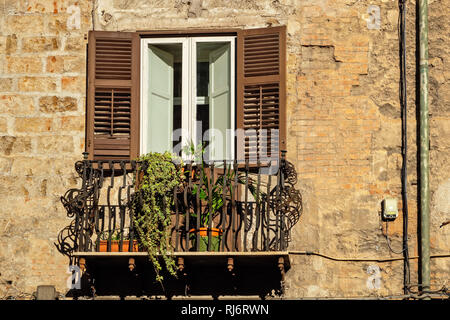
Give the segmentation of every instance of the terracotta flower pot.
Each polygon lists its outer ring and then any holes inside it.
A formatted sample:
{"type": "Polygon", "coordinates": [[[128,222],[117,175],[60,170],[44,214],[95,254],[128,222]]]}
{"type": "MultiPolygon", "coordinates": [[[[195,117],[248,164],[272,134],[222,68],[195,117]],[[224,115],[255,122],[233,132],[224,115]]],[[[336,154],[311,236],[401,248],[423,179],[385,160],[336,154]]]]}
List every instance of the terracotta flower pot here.
{"type": "MultiPolygon", "coordinates": [[[[109,252],[119,252],[119,248],[120,242],[119,240],[111,240],[111,249],[109,252]]],[[[100,252],[108,252],[108,244],[108,240],[100,240],[99,251],[100,252]]],[[[123,240],[122,251],[123,252],[129,252],[129,240],[123,240]]],[[[133,243],[132,252],[138,252],[138,244],[137,240],[133,240],[133,243]]]]}
{"type": "Polygon", "coordinates": [[[192,248],[197,249],[197,233],[199,236],[199,246],[198,251],[204,252],[208,251],[209,233],[211,233],[211,238],[210,251],[216,251],[214,252],[220,251],[220,245],[222,237],[223,230],[216,228],[211,228],[209,232],[208,231],[209,229],[205,227],[202,227],[198,229],[191,229],[190,232],[193,237],[191,241],[192,243],[192,248]]]}

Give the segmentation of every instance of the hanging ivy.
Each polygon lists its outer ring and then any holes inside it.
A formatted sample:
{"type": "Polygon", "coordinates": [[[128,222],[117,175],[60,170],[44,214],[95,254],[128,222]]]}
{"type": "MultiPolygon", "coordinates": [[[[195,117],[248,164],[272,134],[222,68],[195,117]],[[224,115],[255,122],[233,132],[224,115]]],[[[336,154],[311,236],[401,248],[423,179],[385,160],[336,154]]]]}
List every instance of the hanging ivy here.
{"type": "Polygon", "coordinates": [[[172,155],[167,152],[163,154],[159,153],[150,153],[142,156],[137,160],[141,162],[141,169],[135,182],[137,188],[132,200],[132,208],[134,212],[133,219],[134,226],[139,238],[141,246],[145,248],[149,254],[149,258],[154,267],[157,282],[162,283],[163,277],[161,274],[162,268],[158,255],[163,258],[167,271],[172,275],[176,277],[176,264],[173,255],[170,255],[172,249],[170,241],[171,209],[174,203],[173,193],[175,188],[181,186],[183,178],[182,166],[177,167],[173,162],[172,155]]]}

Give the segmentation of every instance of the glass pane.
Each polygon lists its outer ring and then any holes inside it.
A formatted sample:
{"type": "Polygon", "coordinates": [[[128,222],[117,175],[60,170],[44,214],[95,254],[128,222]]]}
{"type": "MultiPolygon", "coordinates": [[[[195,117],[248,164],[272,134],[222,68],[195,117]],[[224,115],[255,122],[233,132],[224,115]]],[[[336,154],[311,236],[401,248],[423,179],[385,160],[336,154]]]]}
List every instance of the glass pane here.
{"type": "Polygon", "coordinates": [[[181,96],[182,98],[182,70],[181,55],[174,64],[174,93],[173,91],[174,98],[173,128],[175,135],[173,138],[172,145],[173,149],[178,145],[180,149],[182,140],[181,134],[177,134],[177,130],[180,131],[182,127],[182,107],[181,105],[182,101],[181,96]]]}
{"type": "Polygon", "coordinates": [[[230,42],[199,42],[197,46],[197,110],[196,119],[198,123],[197,128],[197,134],[198,140],[202,139],[206,148],[205,158],[212,160],[216,160],[231,159],[231,140],[227,135],[227,129],[231,129],[231,109],[230,66],[230,42]]]}
{"type": "Polygon", "coordinates": [[[147,139],[147,152],[159,152],[172,151],[173,146],[177,144],[172,141],[173,130],[181,128],[181,87],[182,83],[181,74],[182,44],[152,44],[148,46],[149,52],[149,62],[148,109],[147,130],[148,134],[147,139]]]}

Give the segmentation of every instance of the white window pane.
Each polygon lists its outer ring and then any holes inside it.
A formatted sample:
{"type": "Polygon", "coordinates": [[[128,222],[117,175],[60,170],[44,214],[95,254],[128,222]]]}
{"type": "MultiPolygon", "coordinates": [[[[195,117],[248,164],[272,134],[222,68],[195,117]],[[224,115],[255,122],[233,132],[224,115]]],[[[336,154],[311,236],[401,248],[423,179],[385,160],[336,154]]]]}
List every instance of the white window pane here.
{"type": "Polygon", "coordinates": [[[201,136],[198,132],[196,137],[202,137],[207,147],[207,158],[211,160],[231,159],[231,140],[227,135],[230,128],[231,130],[231,95],[230,74],[231,66],[230,57],[231,51],[229,42],[201,42],[197,44],[197,94],[204,94],[207,88],[208,97],[197,96],[197,101],[203,100],[208,103],[197,103],[197,121],[201,121],[201,136]]]}
{"type": "Polygon", "coordinates": [[[181,94],[181,73],[178,69],[181,64],[178,60],[181,59],[182,44],[153,44],[148,46],[149,52],[148,57],[148,81],[149,79],[148,88],[147,139],[146,152],[161,152],[172,151],[173,144],[172,139],[172,132],[181,126],[181,105],[174,105],[174,102],[180,99],[174,99],[176,95],[181,94]]]}

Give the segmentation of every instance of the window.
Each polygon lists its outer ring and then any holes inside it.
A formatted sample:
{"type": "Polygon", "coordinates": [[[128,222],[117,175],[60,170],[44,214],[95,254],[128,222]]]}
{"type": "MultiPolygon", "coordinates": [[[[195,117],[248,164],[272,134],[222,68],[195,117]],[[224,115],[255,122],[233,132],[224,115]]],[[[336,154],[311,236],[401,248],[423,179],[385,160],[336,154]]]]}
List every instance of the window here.
{"type": "Polygon", "coordinates": [[[203,144],[205,148],[205,158],[213,160],[233,159],[234,149],[234,142],[233,135],[235,124],[235,99],[235,37],[185,37],[181,38],[154,38],[141,40],[141,104],[140,110],[141,118],[140,147],[141,153],[171,151],[179,155],[187,156],[183,150],[185,146],[203,144]]]}
{"type": "Polygon", "coordinates": [[[183,33],[179,31],[141,32],[117,32],[93,31],[89,33],[88,52],[88,82],[86,125],[86,149],[89,153],[89,159],[97,160],[134,159],[141,154],[152,151],[179,151],[191,142],[195,145],[202,141],[206,143],[208,157],[215,160],[232,159],[249,159],[256,164],[263,159],[277,157],[286,146],[285,111],[286,69],[285,26],[273,28],[238,30],[202,30],[183,33]]]}

